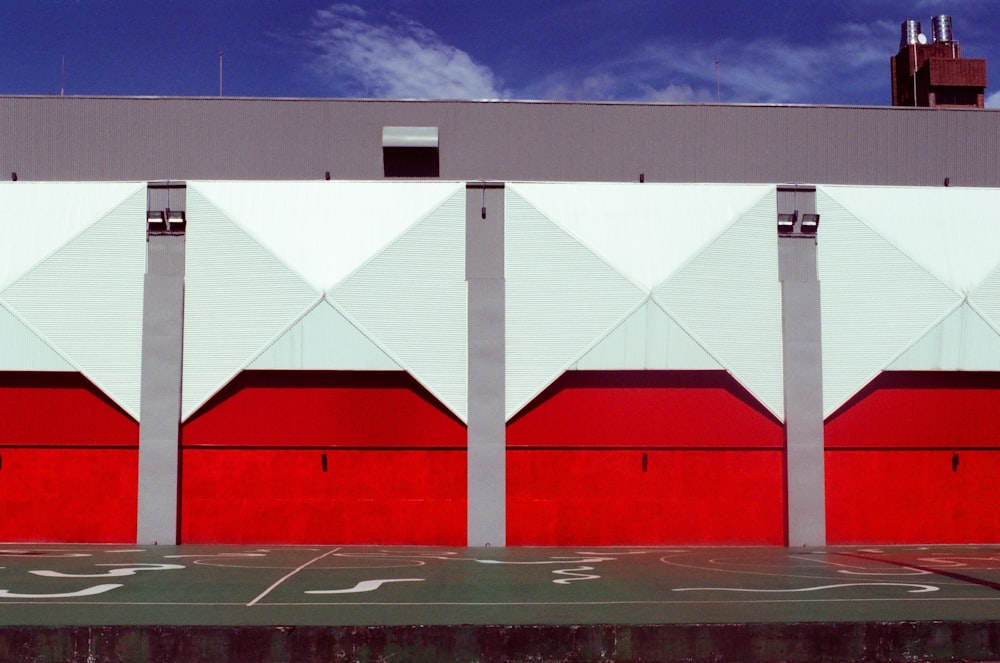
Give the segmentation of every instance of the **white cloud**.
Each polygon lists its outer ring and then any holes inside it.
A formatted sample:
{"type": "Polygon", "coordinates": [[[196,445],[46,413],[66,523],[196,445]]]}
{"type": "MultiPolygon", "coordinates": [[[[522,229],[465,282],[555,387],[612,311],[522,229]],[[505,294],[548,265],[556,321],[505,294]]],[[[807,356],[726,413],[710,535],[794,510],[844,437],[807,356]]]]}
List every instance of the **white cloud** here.
{"type": "Polygon", "coordinates": [[[327,9],[317,11],[311,27],[303,37],[316,54],[310,68],[328,83],[336,94],[372,97],[430,99],[494,99],[506,96],[498,79],[488,67],[477,62],[464,51],[442,41],[436,33],[414,20],[393,14],[376,19],[356,5],[336,4],[327,9]]]}
{"type": "Polygon", "coordinates": [[[1000,108],[1000,91],[991,94],[986,96],[985,103],[986,108],[1000,108]]]}

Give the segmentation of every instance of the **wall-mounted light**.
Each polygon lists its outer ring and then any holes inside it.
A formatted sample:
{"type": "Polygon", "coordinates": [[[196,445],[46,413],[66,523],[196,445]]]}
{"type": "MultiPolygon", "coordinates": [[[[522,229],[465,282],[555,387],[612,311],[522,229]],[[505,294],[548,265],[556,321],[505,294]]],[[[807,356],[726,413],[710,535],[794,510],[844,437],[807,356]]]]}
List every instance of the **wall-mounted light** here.
{"type": "Polygon", "coordinates": [[[801,219],[800,231],[804,234],[808,234],[815,235],[817,232],[820,218],[820,214],[810,213],[803,213],[801,219]]]}
{"type": "Polygon", "coordinates": [[[777,215],[777,229],[779,234],[786,235],[793,232],[797,217],[798,212],[796,211],[790,214],[786,213],[777,215]]]}
{"type": "Polygon", "coordinates": [[[147,229],[150,234],[156,234],[165,233],[167,230],[166,213],[161,210],[149,210],[147,213],[147,229]]]}

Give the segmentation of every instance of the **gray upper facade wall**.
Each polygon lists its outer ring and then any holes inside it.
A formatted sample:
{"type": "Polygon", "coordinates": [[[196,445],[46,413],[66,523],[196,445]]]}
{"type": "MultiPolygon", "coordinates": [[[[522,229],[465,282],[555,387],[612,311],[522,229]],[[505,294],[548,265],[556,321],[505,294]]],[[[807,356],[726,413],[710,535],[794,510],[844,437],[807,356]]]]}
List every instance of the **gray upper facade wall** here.
{"type": "Polygon", "coordinates": [[[1000,111],[873,107],[606,104],[578,103],[199,98],[30,97],[0,95],[0,173],[26,180],[304,180],[325,178],[366,180],[383,179],[381,134],[383,126],[438,126],[441,180],[560,181],[638,181],[642,173],[646,182],[809,182],[813,183],[941,186],[947,177],[951,186],[1000,186],[1000,111]]]}

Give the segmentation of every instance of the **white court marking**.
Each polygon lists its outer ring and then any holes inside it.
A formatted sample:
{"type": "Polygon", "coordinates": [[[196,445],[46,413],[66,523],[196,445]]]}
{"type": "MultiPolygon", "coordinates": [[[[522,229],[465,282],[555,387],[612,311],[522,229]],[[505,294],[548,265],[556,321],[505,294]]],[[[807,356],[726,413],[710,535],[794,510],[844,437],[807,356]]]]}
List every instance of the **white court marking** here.
{"type": "Polygon", "coordinates": [[[914,593],[935,592],[941,589],[936,586],[930,585],[903,583],[845,583],[801,588],[781,589],[765,589],[743,588],[717,587],[693,588],[673,588],[673,592],[698,591],[713,591],[759,593],[789,593],[817,591],[850,587],[872,587],[876,586],[895,587],[909,587],[908,593],[914,593]]]}
{"type": "Polygon", "coordinates": [[[114,568],[104,573],[92,574],[82,574],[66,573],[50,570],[30,570],[29,573],[38,576],[56,578],[88,578],[111,577],[121,577],[134,575],[139,571],[175,570],[187,568],[185,566],[176,564],[167,564],[143,563],[141,564],[97,564],[97,566],[124,567],[122,568],[114,568]]]}
{"type": "Polygon", "coordinates": [[[422,582],[426,579],[420,578],[398,578],[396,579],[380,579],[364,580],[357,583],[354,587],[345,589],[333,590],[310,590],[303,592],[307,594],[340,594],[359,593],[375,591],[384,584],[388,583],[407,582],[422,582]]]}
{"type": "Polygon", "coordinates": [[[120,584],[102,584],[74,592],[39,594],[13,593],[5,589],[0,589],[0,598],[42,599],[57,598],[69,598],[86,597],[101,594],[124,586],[120,584]]]}
{"type": "Polygon", "coordinates": [[[272,591],[294,575],[316,562],[337,552],[341,548],[337,547],[306,562],[281,578],[248,603],[246,607],[251,607],[255,605],[272,591]]]}

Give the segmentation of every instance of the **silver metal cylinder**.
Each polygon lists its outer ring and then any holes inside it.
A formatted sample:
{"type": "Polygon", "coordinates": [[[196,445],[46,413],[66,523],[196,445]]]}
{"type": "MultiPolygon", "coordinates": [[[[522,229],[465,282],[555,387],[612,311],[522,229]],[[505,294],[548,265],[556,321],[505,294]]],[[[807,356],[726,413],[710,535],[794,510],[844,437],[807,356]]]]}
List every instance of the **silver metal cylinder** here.
{"type": "Polygon", "coordinates": [[[900,50],[910,45],[919,43],[919,37],[921,33],[921,25],[919,20],[907,19],[901,24],[901,33],[900,50]]]}
{"type": "Polygon", "coordinates": [[[943,15],[932,16],[932,25],[933,39],[934,43],[952,43],[954,39],[951,15],[943,15]]]}

